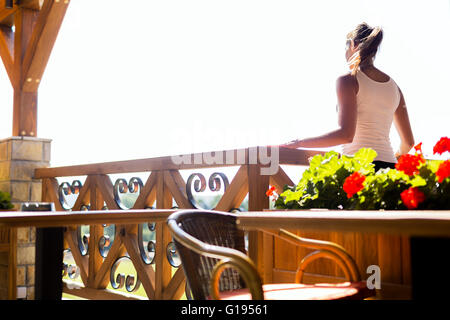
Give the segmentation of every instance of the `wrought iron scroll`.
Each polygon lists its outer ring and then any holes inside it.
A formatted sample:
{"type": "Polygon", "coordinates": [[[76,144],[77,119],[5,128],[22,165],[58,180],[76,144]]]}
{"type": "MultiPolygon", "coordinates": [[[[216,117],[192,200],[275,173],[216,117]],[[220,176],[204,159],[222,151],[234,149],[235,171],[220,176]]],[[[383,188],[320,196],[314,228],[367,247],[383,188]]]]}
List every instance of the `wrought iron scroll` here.
{"type": "Polygon", "coordinates": [[[156,244],[154,240],[155,238],[155,229],[156,231],[155,223],[150,223],[146,224],[139,224],[138,229],[138,244],[141,257],[144,263],[148,265],[152,264],[154,262],[156,250],[156,244]],[[145,237],[144,232],[146,228],[150,231],[145,234],[150,236],[150,239],[144,239],[145,237]]]}
{"type": "Polygon", "coordinates": [[[115,289],[120,289],[125,287],[128,292],[135,292],[139,288],[141,283],[137,275],[126,275],[126,277],[124,273],[120,273],[116,274],[119,264],[127,259],[131,263],[131,259],[127,256],[122,256],[115,261],[111,269],[110,274],[110,280],[111,286],[115,289]]]}
{"type": "Polygon", "coordinates": [[[144,184],[143,183],[141,179],[137,177],[132,177],[129,183],[124,179],[123,178],[117,179],[114,185],[114,199],[117,204],[121,209],[126,210],[131,208],[131,206],[126,206],[123,202],[121,198],[121,195],[128,194],[126,193],[139,195],[140,190],[142,190],[144,184]]]}
{"type": "Polygon", "coordinates": [[[104,234],[100,237],[98,245],[99,251],[102,257],[106,258],[109,251],[111,247],[115,237],[115,234],[116,230],[115,225],[103,225],[103,232],[104,234]],[[112,229],[109,233],[108,235],[105,231],[105,229],[112,229]]]}
{"type": "Polygon", "coordinates": [[[172,241],[173,242],[169,242],[166,248],[166,255],[169,262],[172,267],[177,268],[181,265],[181,261],[177,250],[174,242],[172,241]]]}
{"type": "Polygon", "coordinates": [[[68,198],[66,197],[70,197],[74,195],[78,195],[80,190],[83,186],[80,180],[74,180],[71,185],[69,182],[64,182],[59,185],[58,192],[58,196],[60,203],[63,208],[63,209],[68,210],[72,209],[73,205],[72,206],[67,202],[68,198]]]}
{"type": "MultiPolygon", "coordinates": [[[[186,193],[189,201],[194,208],[199,209],[213,209],[211,208],[203,208],[194,197],[192,190],[192,186],[196,193],[200,193],[205,191],[207,186],[206,184],[206,180],[203,174],[199,173],[194,173],[189,176],[186,185],[186,193]]],[[[227,176],[225,174],[218,172],[214,172],[210,177],[208,181],[208,186],[211,192],[219,192],[222,188],[222,182],[223,184],[224,192],[228,189],[229,183],[227,176]]]]}

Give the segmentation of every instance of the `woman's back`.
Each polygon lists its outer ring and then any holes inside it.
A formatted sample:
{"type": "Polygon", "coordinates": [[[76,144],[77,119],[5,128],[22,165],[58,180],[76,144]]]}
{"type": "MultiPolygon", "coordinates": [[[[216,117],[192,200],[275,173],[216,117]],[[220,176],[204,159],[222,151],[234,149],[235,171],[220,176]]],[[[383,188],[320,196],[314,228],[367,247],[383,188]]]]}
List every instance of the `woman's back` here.
{"type": "Polygon", "coordinates": [[[343,145],[343,154],[353,154],[361,148],[373,148],[378,154],[376,160],[387,162],[395,163],[396,161],[389,137],[390,131],[393,121],[394,114],[400,102],[400,93],[398,87],[393,79],[377,70],[371,70],[370,76],[361,70],[356,73],[356,77],[358,84],[358,92],[356,97],[357,105],[357,121],[355,134],[352,142],[347,144],[343,145]]]}

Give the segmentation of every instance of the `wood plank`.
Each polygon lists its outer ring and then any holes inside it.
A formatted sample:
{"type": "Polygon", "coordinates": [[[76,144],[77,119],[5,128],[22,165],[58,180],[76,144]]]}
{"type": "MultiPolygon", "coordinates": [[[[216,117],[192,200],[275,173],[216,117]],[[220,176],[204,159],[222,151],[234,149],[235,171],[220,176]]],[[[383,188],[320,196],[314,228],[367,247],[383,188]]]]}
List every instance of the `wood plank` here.
{"type": "Polygon", "coordinates": [[[371,265],[379,265],[378,248],[378,235],[373,233],[369,233],[369,234],[361,232],[355,232],[354,243],[355,241],[355,252],[351,256],[353,257],[361,275],[363,278],[367,276],[367,267],[371,265]]]}
{"type": "Polygon", "coordinates": [[[130,294],[115,290],[105,289],[96,289],[85,287],[74,281],[64,280],[63,283],[63,292],[67,294],[73,295],[78,297],[90,300],[147,300],[146,298],[135,295],[130,294]]]}
{"type": "Polygon", "coordinates": [[[251,230],[281,228],[317,231],[337,231],[352,232],[356,230],[360,232],[402,235],[431,236],[450,236],[450,210],[411,211],[400,211],[402,210],[388,211],[330,210],[313,210],[305,210],[273,211],[240,213],[237,222],[243,229],[251,230]]]}
{"type": "Polygon", "coordinates": [[[85,181],[82,187],[79,191],[79,194],[72,209],[73,210],[81,210],[82,206],[85,205],[89,205],[90,201],[90,191],[91,187],[96,182],[92,182],[92,184],[91,185],[92,177],[88,176],[85,181]]]}
{"type": "Polygon", "coordinates": [[[36,11],[27,9],[20,8],[16,13],[14,17],[15,30],[14,33],[14,73],[12,85],[14,89],[13,118],[13,136],[35,136],[37,132],[37,92],[23,92],[22,82],[24,75],[22,65],[24,55],[33,30],[33,26],[37,16],[36,11]]]}
{"type": "Polygon", "coordinates": [[[0,26],[0,55],[1,57],[11,83],[12,85],[14,82],[14,73],[13,52],[11,52],[11,48],[14,46],[10,44],[10,42],[12,31],[9,27],[0,26]]]}
{"type": "MultiPolygon", "coordinates": [[[[103,262],[103,258],[101,255],[98,245],[100,239],[104,233],[102,224],[98,224],[92,225],[91,223],[89,231],[90,238],[89,239],[88,253],[89,257],[88,274],[88,280],[87,287],[93,288],[95,285],[95,277],[99,270],[103,262]]],[[[104,202],[102,195],[98,187],[99,181],[101,178],[97,175],[90,177],[92,178],[90,192],[90,208],[93,210],[102,210],[104,202]]]]}
{"type": "Polygon", "coordinates": [[[385,282],[401,284],[403,279],[402,280],[401,245],[401,241],[400,236],[392,235],[388,235],[378,234],[378,264],[380,268],[381,272],[381,281],[385,282]]]}
{"type": "Polygon", "coordinates": [[[62,1],[46,0],[42,8],[31,39],[29,49],[24,58],[23,63],[24,63],[23,68],[25,76],[22,83],[24,92],[33,92],[37,91],[41,79],[48,62],[52,50],[68,7],[69,1],[62,1]]]}
{"type": "MultiPolygon", "coordinates": [[[[226,162],[222,164],[200,162],[196,163],[193,161],[189,163],[179,162],[174,162],[174,158],[183,157],[193,159],[199,155],[202,156],[202,154],[188,154],[184,155],[159,157],[153,158],[132,160],[90,164],[71,166],[48,168],[39,168],[35,170],[35,178],[74,176],[80,176],[94,174],[128,173],[164,170],[178,170],[189,169],[212,168],[236,166],[236,164],[226,162]]],[[[295,164],[306,165],[304,162],[291,159],[297,157],[308,157],[316,153],[320,153],[320,151],[310,150],[290,150],[281,152],[280,148],[280,164],[295,164]]],[[[239,150],[227,150],[222,152],[226,155],[228,153],[237,153],[239,150]]],[[[243,165],[249,164],[248,156],[243,163],[238,164],[243,165]]]]}
{"type": "Polygon", "coordinates": [[[6,26],[8,27],[12,27],[14,23],[14,16],[13,16],[19,8],[17,5],[14,5],[13,8],[6,8],[5,5],[5,0],[1,0],[3,1],[0,1],[0,25],[6,26]]]}
{"type": "Polygon", "coordinates": [[[57,180],[54,178],[50,178],[48,179],[44,179],[42,183],[43,183],[42,194],[42,201],[46,202],[50,202],[54,203],[55,210],[58,211],[65,211],[62,206],[59,200],[59,197],[58,192],[59,186],[57,180]]]}
{"type": "Polygon", "coordinates": [[[107,207],[112,210],[120,209],[113,197],[114,190],[114,187],[109,176],[105,175],[99,175],[98,177],[97,175],[96,185],[102,196],[105,202],[107,207]]]}
{"type": "Polygon", "coordinates": [[[412,278],[411,269],[411,254],[410,241],[410,237],[406,236],[401,236],[401,242],[402,264],[402,284],[409,285],[411,285],[412,278]]]}
{"type": "MultiPolygon", "coordinates": [[[[171,266],[166,256],[166,250],[167,246],[171,240],[171,235],[165,223],[157,222],[156,225],[156,238],[155,261],[155,299],[162,299],[164,291],[170,282],[171,276],[171,266]]],[[[172,207],[172,197],[164,182],[164,173],[160,171],[157,177],[157,209],[164,209],[172,207]]]]}
{"type": "MultiPolygon", "coordinates": [[[[21,80],[20,87],[24,87],[23,86],[27,78],[26,76],[30,67],[32,60],[35,55],[37,46],[40,39],[48,18],[53,5],[53,1],[45,1],[42,9],[36,16],[34,25],[31,32],[30,39],[27,43],[23,56],[23,60],[19,60],[19,64],[20,62],[23,75],[21,80]]],[[[33,80],[32,77],[30,82],[33,80]]]]}
{"type": "Polygon", "coordinates": [[[64,237],[68,244],[71,250],[72,255],[76,264],[80,271],[80,276],[84,284],[87,285],[88,281],[88,273],[89,269],[88,268],[89,262],[87,256],[82,256],[79,250],[77,240],[77,234],[76,236],[77,229],[71,228],[65,232],[64,237]]]}
{"type": "Polygon", "coordinates": [[[171,194],[175,200],[179,208],[188,209],[194,209],[194,208],[187,198],[186,188],[186,184],[178,170],[171,170],[167,171],[164,171],[164,182],[168,189],[171,194]]]}
{"type": "Polygon", "coordinates": [[[134,209],[132,210],[110,210],[61,212],[5,212],[0,214],[0,227],[48,227],[71,226],[105,224],[133,224],[151,221],[165,223],[169,215],[177,211],[173,209],[157,210],[134,209]]]}
{"type": "Polygon", "coordinates": [[[18,5],[21,7],[34,10],[38,10],[37,11],[41,9],[43,5],[44,0],[19,0],[21,1],[17,3],[16,2],[15,7],[18,5]]]}
{"type": "MultiPolygon", "coordinates": [[[[355,245],[356,245],[355,232],[331,232],[329,237],[329,241],[333,242],[342,246],[348,253],[351,257],[355,257],[356,251],[357,251],[355,245]]],[[[331,262],[332,268],[331,275],[339,277],[344,277],[345,273],[343,271],[336,262],[326,259],[331,262]]],[[[366,274],[364,269],[364,273],[359,273],[365,275],[366,274]]]]}
{"type": "Polygon", "coordinates": [[[175,273],[164,291],[163,296],[163,300],[179,300],[183,294],[184,293],[186,281],[183,269],[180,267],[175,273]]]}
{"type": "Polygon", "coordinates": [[[242,202],[245,198],[248,193],[248,166],[244,165],[240,167],[228,188],[216,206],[214,210],[228,212],[234,208],[239,208],[242,202]]]}
{"type": "Polygon", "coordinates": [[[263,246],[264,250],[263,259],[264,283],[272,283],[273,281],[274,256],[274,237],[270,235],[266,234],[263,234],[263,246]]]}
{"type": "Polygon", "coordinates": [[[129,255],[135,269],[149,299],[155,299],[156,297],[155,292],[158,288],[158,284],[156,281],[156,276],[152,266],[151,265],[147,265],[143,262],[139,252],[139,247],[137,241],[137,237],[135,234],[131,234],[127,233],[123,238],[123,242],[129,255]]]}
{"type": "MultiPolygon", "coordinates": [[[[269,185],[269,176],[261,174],[262,165],[248,165],[248,185],[249,203],[248,201],[249,211],[256,211],[270,208],[269,207],[269,199],[266,195],[269,185]]],[[[264,254],[272,255],[272,252],[265,251],[263,244],[263,236],[261,232],[253,231],[248,232],[249,250],[248,254],[255,263],[261,276],[264,277],[264,254]]]]}
{"type": "Polygon", "coordinates": [[[95,274],[94,288],[98,289],[102,289],[106,288],[110,280],[109,277],[111,269],[116,259],[124,255],[125,253],[125,248],[123,244],[122,238],[119,233],[116,233],[114,240],[108,254],[102,264],[96,275],[95,274]]]}
{"type": "Polygon", "coordinates": [[[282,192],[285,185],[294,186],[295,184],[281,167],[280,166],[278,172],[274,175],[270,176],[270,185],[275,186],[276,189],[279,195],[282,192]]]}
{"type": "Polygon", "coordinates": [[[133,209],[144,209],[148,207],[152,206],[156,199],[156,187],[155,189],[157,178],[157,174],[156,172],[152,172],[148,178],[144,186],[141,190],[139,195],[133,207],[133,209]]]}

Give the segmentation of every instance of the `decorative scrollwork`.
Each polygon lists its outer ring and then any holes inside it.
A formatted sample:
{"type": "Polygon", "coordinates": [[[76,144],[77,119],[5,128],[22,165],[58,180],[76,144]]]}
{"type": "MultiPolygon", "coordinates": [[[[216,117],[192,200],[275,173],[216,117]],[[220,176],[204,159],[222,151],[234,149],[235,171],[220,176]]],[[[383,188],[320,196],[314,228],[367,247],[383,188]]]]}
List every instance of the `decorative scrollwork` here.
{"type": "Polygon", "coordinates": [[[90,236],[89,232],[90,228],[89,226],[79,226],[77,229],[77,241],[79,250],[82,256],[84,256],[88,254],[89,246],[89,240],[90,236]]]}
{"type": "Polygon", "coordinates": [[[139,224],[138,229],[138,244],[141,257],[144,263],[148,265],[154,263],[155,256],[156,250],[156,245],[154,240],[155,236],[155,229],[156,231],[155,223],[149,223],[145,224],[139,224]],[[147,229],[148,231],[144,230],[147,229]]]}
{"type": "MultiPolygon", "coordinates": [[[[206,189],[206,180],[203,174],[199,173],[194,173],[189,176],[186,185],[186,193],[189,201],[195,209],[212,209],[210,208],[203,208],[194,197],[192,191],[192,183],[195,192],[198,193],[204,192],[206,189]]],[[[222,183],[223,181],[224,192],[228,189],[229,183],[227,176],[225,174],[218,172],[214,172],[210,177],[208,181],[208,186],[211,192],[219,192],[222,188],[222,183]]]]}
{"type": "Polygon", "coordinates": [[[63,278],[67,276],[71,279],[75,279],[80,275],[80,271],[77,265],[75,263],[74,265],[74,260],[70,249],[65,249],[63,252],[63,263],[62,268],[63,266],[62,273],[63,278]]]}
{"type": "Polygon", "coordinates": [[[124,178],[117,179],[114,185],[114,197],[115,201],[120,208],[124,210],[132,208],[132,201],[134,205],[134,202],[139,194],[144,185],[141,179],[137,177],[131,178],[129,184],[124,178]],[[131,197],[127,198],[127,203],[123,203],[121,195],[125,194],[135,194],[135,197],[131,198],[131,197]]]}
{"type": "Polygon", "coordinates": [[[107,255],[111,247],[114,240],[115,234],[115,225],[105,225],[104,223],[103,228],[103,233],[104,233],[100,238],[98,244],[99,251],[102,257],[106,258],[107,255]]]}
{"type": "Polygon", "coordinates": [[[115,261],[111,269],[110,276],[110,280],[111,286],[115,289],[120,289],[125,287],[128,292],[135,292],[140,286],[140,281],[137,275],[126,275],[126,277],[124,273],[118,273],[116,276],[116,272],[121,262],[128,261],[131,263],[131,259],[127,256],[122,256],[115,261]]]}
{"type": "Polygon", "coordinates": [[[63,277],[66,276],[67,276],[71,279],[75,279],[79,276],[80,272],[78,267],[75,265],[71,264],[63,263],[63,277]]]}
{"type": "Polygon", "coordinates": [[[58,191],[58,195],[61,206],[66,210],[70,210],[75,202],[75,201],[78,196],[79,192],[83,185],[82,184],[79,180],[74,180],[71,184],[67,182],[64,182],[59,185],[58,191]]]}
{"type": "Polygon", "coordinates": [[[166,255],[168,260],[172,267],[178,268],[181,264],[181,261],[174,242],[169,242],[166,248],[166,255]]]}

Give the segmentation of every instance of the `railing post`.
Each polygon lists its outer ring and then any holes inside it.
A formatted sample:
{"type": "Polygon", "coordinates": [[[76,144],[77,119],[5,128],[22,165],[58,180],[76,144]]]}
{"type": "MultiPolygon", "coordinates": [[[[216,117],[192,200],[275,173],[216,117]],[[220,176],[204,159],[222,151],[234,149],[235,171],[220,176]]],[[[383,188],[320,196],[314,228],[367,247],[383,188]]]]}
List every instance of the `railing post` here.
{"type": "MultiPolygon", "coordinates": [[[[88,281],[87,286],[91,288],[95,288],[95,277],[101,266],[103,261],[99,248],[98,244],[100,239],[103,234],[103,225],[90,225],[89,234],[89,239],[88,252],[89,256],[88,275],[88,281]]],[[[90,191],[90,210],[101,210],[103,207],[104,201],[100,190],[97,185],[99,177],[99,175],[92,175],[91,178],[95,181],[92,185],[90,191]]]]}
{"type": "MultiPolygon", "coordinates": [[[[269,208],[269,199],[266,195],[266,192],[269,186],[269,180],[270,176],[261,174],[261,170],[262,166],[258,164],[250,164],[248,167],[248,191],[249,201],[248,205],[249,211],[261,211],[269,208]]],[[[263,253],[265,248],[263,246],[263,232],[251,231],[249,234],[249,257],[257,264],[258,270],[262,277],[264,274],[264,264],[263,253]]]]}
{"type": "MultiPolygon", "coordinates": [[[[171,266],[166,256],[166,249],[171,239],[170,233],[165,223],[157,222],[156,227],[155,273],[155,299],[158,300],[162,299],[164,291],[169,283],[171,278],[171,266]]],[[[158,209],[170,209],[172,206],[172,196],[164,181],[164,171],[157,171],[156,194],[156,204],[158,209]]]]}

